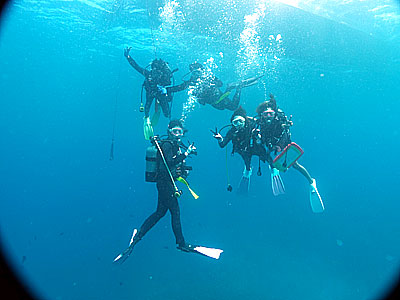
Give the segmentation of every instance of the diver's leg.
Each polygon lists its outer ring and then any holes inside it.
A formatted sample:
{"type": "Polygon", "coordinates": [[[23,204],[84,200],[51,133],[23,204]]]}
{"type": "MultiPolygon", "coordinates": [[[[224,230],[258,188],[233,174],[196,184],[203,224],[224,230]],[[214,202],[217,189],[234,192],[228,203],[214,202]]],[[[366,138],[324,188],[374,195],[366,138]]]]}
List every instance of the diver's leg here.
{"type": "Polygon", "coordinates": [[[215,108],[219,110],[223,110],[227,107],[226,106],[225,104],[226,100],[230,100],[226,98],[227,99],[225,99],[218,103],[217,104],[213,103],[211,105],[215,108]]]}
{"type": "Polygon", "coordinates": [[[251,154],[247,153],[240,153],[241,156],[245,164],[245,167],[247,171],[250,171],[251,169],[251,158],[252,158],[251,154]]]}
{"type": "Polygon", "coordinates": [[[240,154],[245,164],[245,168],[243,172],[243,174],[240,180],[239,185],[237,189],[237,193],[240,195],[244,195],[244,196],[248,195],[249,190],[250,186],[250,178],[252,174],[251,161],[251,157],[252,157],[250,153],[242,152],[238,154],[240,154]]]}
{"type": "Polygon", "coordinates": [[[148,118],[150,114],[150,110],[152,103],[154,99],[154,94],[150,92],[146,91],[146,95],[145,110],[145,117],[148,118]]]}
{"type": "Polygon", "coordinates": [[[178,203],[178,199],[174,196],[171,196],[169,200],[169,210],[171,214],[171,222],[173,231],[176,239],[176,243],[180,246],[184,246],[185,244],[185,240],[182,231],[180,216],[180,208],[178,203]]]}
{"type": "Polygon", "coordinates": [[[169,118],[170,116],[170,109],[167,96],[163,96],[158,99],[159,103],[161,106],[163,113],[166,118],[169,118]]]}
{"type": "Polygon", "coordinates": [[[165,198],[166,196],[159,187],[159,184],[157,184],[158,194],[158,203],[156,211],[145,220],[140,229],[137,236],[139,240],[165,215],[168,209],[165,198]]]}
{"type": "Polygon", "coordinates": [[[219,89],[215,89],[214,92],[205,99],[205,103],[210,104],[215,108],[219,110],[224,110],[226,107],[226,103],[230,102],[229,97],[228,99],[229,92],[225,93],[224,93],[219,89]]]}
{"type": "Polygon", "coordinates": [[[293,165],[293,168],[300,172],[302,175],[306,177],[306,178],[309,182],[311,185],[313,182],[313,180],[308,171],[301,165],[296,161],[293,165]]]}
{"type": "Polygon", "coordinates": [[[225,102],[225,109],[227,109],[233,111],[237,109],[239,105],[240,101],[241,91],[242,90],[238,88],[235,93],[231,102],[228,98],[227,100],[229,100],[225,102]]]}
{"type": "MultiPolygon", "coordinates": [[[[268,155],[266,150],[264,146],[261,144],[255,143],[255,144],[252,148],[252,155],[258,156],[260,160],[264,162],[265,164],[265,161],[269,161],[268,155]]],[[[272,159],[270,156],[270,160],[272,161],[272,159]]]]}

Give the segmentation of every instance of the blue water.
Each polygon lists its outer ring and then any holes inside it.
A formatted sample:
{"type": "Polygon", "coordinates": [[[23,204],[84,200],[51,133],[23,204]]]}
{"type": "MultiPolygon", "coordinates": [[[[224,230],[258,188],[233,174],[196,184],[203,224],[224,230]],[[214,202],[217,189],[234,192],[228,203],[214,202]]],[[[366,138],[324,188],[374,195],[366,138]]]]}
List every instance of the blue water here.
{"type": "MultiPolygon", "coordinates": [[[[160,1],[47,1],[19,0],[11,3],[1,23],[0,40],[0,131],[2,141],[0,151],[0,212],[2,245],[12,265],[40,299],[231,299],[342,299],[379,299],[398,276],[400,261],[400,197],[397,189],[400,176],[398,112],[400,108],[400,7],[395,1],[227,1],[160,1]],[[272,194],[268,169],[264,166],[261,178],[253,174],[249,198],[226,192],[225,150],[220,150],[208,129],[227,124],[232,113],[190,103],[187,91],[175,94],[172,117],[182,117],[183,105],[189,105],[194,111],[184,112],[190,141],[195,141],[199,154],[189,162],[194,168],[188,181],[201,198],[195,200],[186,192],[180,200],[183,231],[188,242],[224,249],[220,261],[177,251],[168,216],[161,220],[135,248],[133,255],[122,266],[112,265],[113,258],[127,246],[132,229],[139,226],[156,207],[156,186],[144,182],[144,153],[148,144],[143,137],[143,114],[139,112],[141,76],[132,69],[123,57],[123,47],[132,46],[131,55],[144,67],[157,55],[168,61],[172,68],[180,67],[174,78],[178,84],[193,60],[204,63],[226,83],[265,72],[262,82],[243,90],[241,102],[251,116],[269,93],[275,94],[281,108],[293,117],[292,138],[306,151],[300,161],[317,180],[326,208],[323,214],[314,214],[310,207],[307,181],[292,169],[282,175],[287,193],[276,198],[272,194]],[[108,160],[116,106],[114,161],[108,160]]],[[[238,155],[228,159],[231,184],[236,188],[244,166],[238,155]]],[[[164,135],[167,121],[164,117],[154,130],[164,135]]]]}

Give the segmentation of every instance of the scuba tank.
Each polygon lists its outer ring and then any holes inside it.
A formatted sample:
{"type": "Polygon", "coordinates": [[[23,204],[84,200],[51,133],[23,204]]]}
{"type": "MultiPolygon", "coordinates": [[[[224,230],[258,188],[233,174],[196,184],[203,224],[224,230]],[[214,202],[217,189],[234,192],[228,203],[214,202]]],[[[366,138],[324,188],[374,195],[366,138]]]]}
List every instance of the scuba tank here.
{"type": "Polygon", "coordinates": [[[156,182],[157,173],[158,169],[158,164],[157,155],[158,151],[155,145],[151,145],[153,146],[149,146],[146,150],[146,156],[145,161],[146,159],[145,177],[145,181],[148,182],[156,182]]]}

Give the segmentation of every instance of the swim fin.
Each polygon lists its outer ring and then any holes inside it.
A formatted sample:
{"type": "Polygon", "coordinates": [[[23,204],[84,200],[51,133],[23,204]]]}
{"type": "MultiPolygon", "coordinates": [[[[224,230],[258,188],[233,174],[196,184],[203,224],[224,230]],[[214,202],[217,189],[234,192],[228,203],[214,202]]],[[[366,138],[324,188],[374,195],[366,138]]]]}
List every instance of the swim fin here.
{"type": "Polygon", "coordinates": [[[239,186],[237,190],[237,194],[240,195],[247,196],[250,188],[250,178],[252,174],[252,168],[249,170],[245,169],[247,168],[245,166],[242,177],[239,183],[239,186]]]}
{"type": "Polygon", "coordinates": [[[258,76],[243,80],[240,82],[240,86],[239,86],[240,88],[247,87],[257,84],[259,79],[264,76],[264,74],[259,76],[258,76]]]}
{"type": "Polygon", "coordinates": [[[190,187],[187,181],[183,177],[179,176],[176,180],[186,185],[189,191],[194,198],[194,199],[198,199],[199,197],[190,187]]]}
{"type": "Polygon", "coordinates": [[[185,246],[178,246],[177,249],[178,249],[185,252],[190,252],[200,254],[204,256],[211,257],[209,258],[219,259],[220,255],[223,251],[224,250],[214,248],[210,248],[201,246],[197,246],[188,244],[183,245],[185,246]]]}
{"type": "Polygon", "coordinates": [[[315,213],[321,213],[325,210],[324,205],[321,197],[316,186],[316,181],[315,179],[311,179],[314,181],[310,184],[310,202],[312,210],[315,213]]]}
{"type": "Polygon", "coordinates": [[[126,249],[116,257],[113,261],[115,264],[115,262],[122,263],[129,257],[133,250],[133,248],[140,240],[140,238],[136,238],[135,240],[135,237],[138,231],[137,229],[134,229],[132,236],[130,240],[129,247],[126,249]]]}
{"type": "Polygon", "coordinates": [[[154,136],[154,133],[151,122],[149,117],[145,117],[144,119],[144,123],[143,127],[144,131],[144,136],[146,140],[150,140],[150,138],[154,136]]]}
{"type": "Polygon", "coordinates": [[[262,75],[253,77],[243,80],[233,83],[228,84],[227,87],[227,91],[231,91],[233,89],[238,88],[242,88],[251,86],[257,84],[259,79],[264,76],[264,74],[262,75]]]}
{"type": "Polygon", "coordinates": [[[271,176],[271,180],[273,195],[276,196],[280,195],[285,193],[285,189],[284,184],[280,176],[279,172],[280,171],[275,168],[271,168],[270,166],[271,176]]]}

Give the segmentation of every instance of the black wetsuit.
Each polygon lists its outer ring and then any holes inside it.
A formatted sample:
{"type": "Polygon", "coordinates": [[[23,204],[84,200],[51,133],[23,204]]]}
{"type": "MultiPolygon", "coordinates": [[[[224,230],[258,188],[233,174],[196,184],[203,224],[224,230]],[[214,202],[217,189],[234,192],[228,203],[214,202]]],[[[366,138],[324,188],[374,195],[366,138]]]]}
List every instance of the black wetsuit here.
{"type": "Polygon", "coordinates": [[[161,89],[171,85],[171,80],[172,72],[164,72],[161,70],[148,70],[139,66],[133,58],[128,55],[127,59],[131,66],[137,71],[145,77],[144,87],[146,91],[145,113],[145,117],[149,117],[151,104],[155,98],[160,105],[162,109],[164,116],[168,118],[170,117],[170,111],[169,102],[172,102],[173,94],[168,92],[168,89],[161,89]]]}
{"type": "Polygon", "coordinates": [[[269,123],[264,122],[261,118],[257,119],[258,127],[260,129],[260,133],[262,142],[268,149],[267,161],[272,165],[272,159],[270,153],[274,151],[279,147],[281,149],[279,151],[283,150],[287,145],[291,143],[291,135],[289,129],[289,124],[287,118],[282,110],[278,109],[277,113],[274,119],[269,123]]]}
{"type": "Polygon", "coordinates": [[[233,147],[232,154],[236,152],[240,154],[244,161],[247,170],[249,171],[251,168],[251,159],[253,155],[259,156],[260,160],[265,161],[267,157],[266,149],[264,147],[257,139],[255,135],[257,133],[253,130],[256,128],[256,121],[252,118],[246,116],[246,122],[244,128],[238,130],[234,127],[231,128],[221,142],[219,140],[219,145],[222,149],[232,140],[233,147]]]}
{"type": "MultiPolygon", "coordinates": [[[[282,151],[285,147],[291,143],[291,134],[289,128],[292,124],[287,118],[283,111],[277,108],[277,114],[275,118],[269,123],[263,122],[261,118],[257,120],[259,130],[260,128],[261,139],[263,143],[268,149],[267,158],[267,162],[271,165],[273,164],[273,160],[270,154],[274,151],[282,151]]],[[[313,179],[306,169],[296,161],[293,165],[293,168],[300,172],[308,181],[311,185],[313,183],[313,179]]]]}
{"type": "MultiPolygon", "coordinates": [[[[156,211],[145,220],[139,231],[137,238],[141,239],[169,210],[171,214],[171,218],[172,228],[176,239],[176,243],[181,246],[185,245],[185,240],[182,231],[180,217],[180,210],[177,197],[174,195],[175,190],[170,177],[161,157],[158,158],[159,165],[156,184],[158,192],[158,202],[156,211]]],[[[180,169],[186,157],[182,152],[178,143],[171,141],[161,141],[160,146],[174,179],[180,176],[180,169]]]]}
{"type": "Polygon", "coordinates": [[[212,105],[215,108],[221,110],[227,109],[233,111],[237,109],[239,105],[240,100],[241,90],[237,88],[232,100],[227,96],[222,99],[221,98],[225,93],[229,93],[233,88],[227,88],[225,92],[222,92],[220,88],[223,86],[222,80],[213,75],[203,76],[203,74],[197,74],[193,73],[188,81],[185,81],[181,84],[167,89],[168,93],[173,92],[181,91],[189,87],[193,88],[193,94],[198,102],[203,105],[208,104],[212,105]]]}

